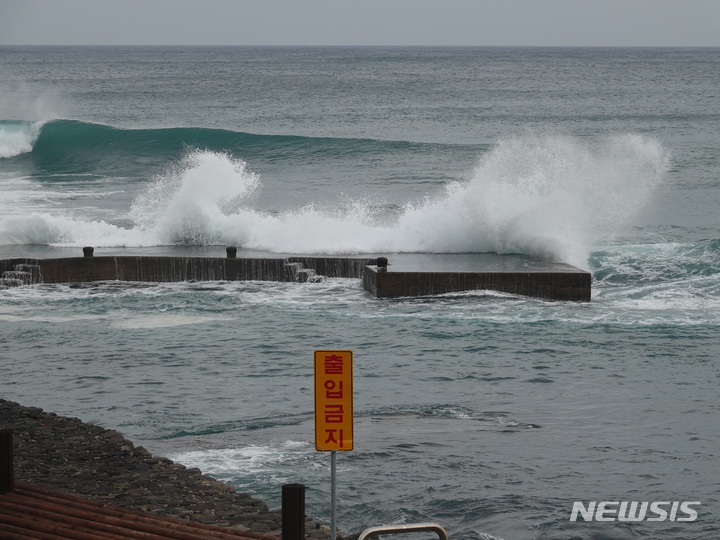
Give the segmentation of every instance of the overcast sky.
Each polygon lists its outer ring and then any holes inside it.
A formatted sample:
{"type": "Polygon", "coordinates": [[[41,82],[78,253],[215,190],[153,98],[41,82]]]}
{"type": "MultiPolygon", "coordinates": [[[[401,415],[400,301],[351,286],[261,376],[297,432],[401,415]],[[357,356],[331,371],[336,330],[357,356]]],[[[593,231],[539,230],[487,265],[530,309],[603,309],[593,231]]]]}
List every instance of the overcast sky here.
{"type": "Polygon", "coordinates": [[[22,44],[185,45],[436,45],[581,46],[720,46],[720,0],[226,0],[0,0],[0,45],[22,44]]]}

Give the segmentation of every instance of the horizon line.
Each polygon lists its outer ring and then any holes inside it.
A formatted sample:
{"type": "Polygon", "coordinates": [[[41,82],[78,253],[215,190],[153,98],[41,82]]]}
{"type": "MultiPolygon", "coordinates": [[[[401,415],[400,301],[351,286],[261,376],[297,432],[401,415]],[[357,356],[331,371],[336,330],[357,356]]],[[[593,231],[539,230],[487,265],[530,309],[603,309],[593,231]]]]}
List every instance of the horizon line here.
{"type": "Polygon", "coordinates": [[[0,47],[186,47],[229,48],[233,47],[244,48],[389,48],[554,48],[558,49],[565,48],[603,48],[688,49],[718,49],[720,45],[629,45],[625,44],[617,45],[547,45],[530,44],[518,45],[499,45],[435,44],[191,44],[169,43],[165,44],[135,43],[0,43],[0,47]]]}

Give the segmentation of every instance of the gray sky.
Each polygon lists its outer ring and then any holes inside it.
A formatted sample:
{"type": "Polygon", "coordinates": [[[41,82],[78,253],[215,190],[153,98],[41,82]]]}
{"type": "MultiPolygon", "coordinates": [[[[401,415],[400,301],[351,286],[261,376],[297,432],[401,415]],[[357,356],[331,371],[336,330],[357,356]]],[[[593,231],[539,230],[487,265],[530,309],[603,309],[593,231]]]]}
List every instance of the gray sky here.
{"type": "Polygon", "coordinates": [[[720,0],[271,0],[0,0],[0,44],[213,45],[480,45],[543,46],[720,46],[720,0]]]}

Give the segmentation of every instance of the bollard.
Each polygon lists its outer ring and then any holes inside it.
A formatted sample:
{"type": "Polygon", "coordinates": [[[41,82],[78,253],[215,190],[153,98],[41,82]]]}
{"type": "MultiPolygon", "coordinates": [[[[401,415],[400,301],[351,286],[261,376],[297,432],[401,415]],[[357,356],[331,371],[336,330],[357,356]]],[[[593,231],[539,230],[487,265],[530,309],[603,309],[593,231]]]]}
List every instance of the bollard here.
{"type": "Polygon", "coordinates": [[[93,257],[94,249],[94,248],[90,246],[85,246],[87,247],[83,247],[83,251],[84,257],[93,257]]]}
{"type": "Polygon", "coordinates": [[[377,270],[378,272],[387,271],[388,261],[389,260],[385,257],[378,257],[376,261],[377,270]]]}
{"type": "Polygon", "coordinates": [[[227,258],[236,258],[237,254],[237,247],[231,246],[227,246],[229,247],[226,247],[227,258]]]}
{"type": "Polygon", "coordinates": [[[6,493],[14,490],[14,476],[13,453],[13,430],[0,430],[0,494],[6,493]]]}
{"type": "Polygon", "coordinates": [[[302,484],[287,484],[282,486],[282,540],[305,540],[305,486],[302,484]]]}

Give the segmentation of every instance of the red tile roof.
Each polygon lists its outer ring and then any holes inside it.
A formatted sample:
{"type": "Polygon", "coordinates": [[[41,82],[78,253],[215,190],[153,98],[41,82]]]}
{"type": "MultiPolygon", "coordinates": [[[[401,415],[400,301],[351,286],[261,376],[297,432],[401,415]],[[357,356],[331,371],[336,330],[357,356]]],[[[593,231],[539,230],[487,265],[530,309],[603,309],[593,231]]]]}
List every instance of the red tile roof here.
{"type": "Polygon", "coordinates": [[[221,540],[279,540],[271,536],[202,524],[115,507],[74,496],[48,490],[20,482],[15,482],[14,490],[0,495],[0,537],[4,540],[38,539],[47,540],[69,539],[86,540],[136,539],[151,540],[161,540],[165,539],[184,540],[214,539],[221,540]]]}

